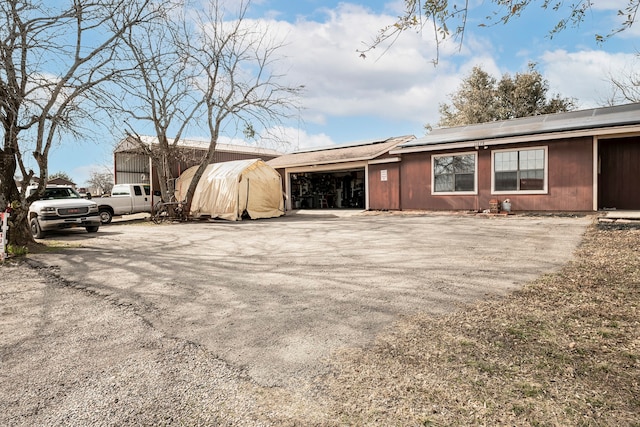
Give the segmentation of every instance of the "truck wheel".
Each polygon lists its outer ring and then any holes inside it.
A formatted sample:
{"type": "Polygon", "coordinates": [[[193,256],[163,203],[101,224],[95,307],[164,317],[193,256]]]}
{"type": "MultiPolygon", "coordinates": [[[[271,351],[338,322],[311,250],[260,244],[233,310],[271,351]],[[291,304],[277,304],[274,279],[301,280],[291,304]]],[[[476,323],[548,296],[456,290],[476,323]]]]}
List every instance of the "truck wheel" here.
{"type": "Polygon", "coordinates": [[[102,224],[107,224],[111,223],[113,216],[113,215],[109,209],[100,209],[99,213],[100,219],[102,224]]]}
{"type": "Polygon", "coordinates": [[[31,219],[30,223],[30,227],[32,235],[34,238],[39,239],[44,237],[44,233],[41,228],[37,219],[35,217],[31,219]]]}
{"type": "Polygon", "coordinates": [[[100,226],[87,226],[86,229],[87,232],[90,233],[94,233],[98,231],[99,227],[100,226]]]}

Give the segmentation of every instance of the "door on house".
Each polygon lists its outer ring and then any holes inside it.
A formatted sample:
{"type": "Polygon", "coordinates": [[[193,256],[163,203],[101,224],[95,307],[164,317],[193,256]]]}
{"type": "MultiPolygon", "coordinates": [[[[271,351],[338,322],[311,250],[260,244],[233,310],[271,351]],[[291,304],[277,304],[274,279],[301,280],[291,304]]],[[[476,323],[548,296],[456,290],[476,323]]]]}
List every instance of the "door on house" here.
{"type": "Polygon", "coordinates": [[[607,139],[599,140],[598,175],[598,209],[631,210],[640,210],[640,137],[607,139]]]}
{"type": "Polygon", "coordinates": [[[369,208],[375,210],[400,210],[400,172],[399,163],[387,163],[383,164],[375,164],[369,165],[369,208]]]}

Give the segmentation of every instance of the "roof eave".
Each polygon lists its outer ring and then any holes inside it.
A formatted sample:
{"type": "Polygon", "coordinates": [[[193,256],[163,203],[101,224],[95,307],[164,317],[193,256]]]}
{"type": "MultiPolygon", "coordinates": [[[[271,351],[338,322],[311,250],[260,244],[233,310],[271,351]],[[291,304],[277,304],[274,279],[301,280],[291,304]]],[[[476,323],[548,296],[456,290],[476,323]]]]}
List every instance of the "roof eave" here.
{"type": "Polygon", "coordinates": [[[377,152],[367,156],[361,156],[356,158],[338,159],[324,160],[312,162],[305,162],[287,163],[275,166],[271,166],[277,169],[300,167],[315,165],[321,165],[340,164],[373,160],[382,155],[388,153],[399,145],[416,138],[412,135],[390,138],[379,143],[383,144],[393,139],[398,139],[397,143],[391,147],[386,146],[377,152]]]}
{"type": "MultiPolygon", "coordinates": [[[[340,160],[333,160],[310,162],[304,162],[288,163],[280,165],[271,165],[268,161],[267,163],[271,166],[276,169],[282,169],[309,166],[328,165],[335,164],[335,165],[358,162],[367,161],[380,155],[379,153],[377,156],[367,156],[356,158],[352,158],[340,160]]],[[[386,150],[382,153],[386,153],[386,150]]]]}

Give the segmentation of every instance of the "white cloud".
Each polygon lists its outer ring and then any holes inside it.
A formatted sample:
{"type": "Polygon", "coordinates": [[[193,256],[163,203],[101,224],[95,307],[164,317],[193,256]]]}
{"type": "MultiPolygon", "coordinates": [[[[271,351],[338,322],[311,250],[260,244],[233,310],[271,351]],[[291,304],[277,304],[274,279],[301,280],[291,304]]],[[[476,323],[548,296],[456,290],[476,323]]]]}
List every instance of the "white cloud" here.
{"type": "Polygon", "coordinates": [[[308,134],[304,129],[290,128],[283,128],[283,130],[288,135],[286,140],[289,141],[289,145],[282,149],[287,152],[319,147],[327,147],[335,145],[335,143],[330,137],[323,133],[317,134],[308,134]]]}
{"type": "Polygon", "coordinates": [[[323,133],[315,134],[310,134],[303,127],[281,126],[277,126],[266,131],[266,135],[260,140],[260,147],[269,148],[283,152],[289,152],[319,147],[328,147],[336,144],[328,135],[323,133]]]}
{"type": "MultiPolygon", "coordinates": [[[[225,144],[266,148],[276,150],[282,152],[289,152],[319,147],[328,147],[336,144],[330,137],[323,133],[317,134],[310,134],[302,128],[287,126],[275,126],[262,132],[259,141],[248,141],[241,138],[234,137],[220,136],[218,142],[222,144],[225,144]]],[[[203,139],[201,138],[192,138],[195,139],[203,139]]]]}
{"type": "MultiPolygon", "coordinates": [[[[421,33],[408,31],[395,41],[391,49],[378,48],[368,53],[366,59],[360,58],[357,50],[365,47],[364,42],[372,40],[379,30],[395,20],[403,2],[395,1],[385,5],[389,14],[375,13],[366,7],[343,2],[334,9],[323,10],[325,20],[316,20],[300,17],[294,23],[274,20],[270,21],[270,27],[287,40],[282,52],[287,58],[280,63],[288,68],[282,72],[292,85],[305,85],[306,89],[302,101],[302,129],[290,128],[284,140],[290,141],[289,147],[305,148],[332,145],[331,139],[326,133],[315,135],[307,133],[305,124],[324,126],[331,123],[332,118],[370,117],[420,125],[428,122],[434,125],[439,119],[438,105],[445,102],[475,66],[480,66],[489,73],[499,78],[503,73],[525,72],[528,61],[538,62],[540,71],[550,83],[552,93],[576,98],[584,108],[600,105],[609,94],[609,75],[618,73],[623,63],[628,62],[631,55],[584,50],[574,52],[559,50],[538,53],[535,46],[510,52],[497,52],[488,33],[478,35],[468,32],[461,50],[455,40],[448,40],[440,46],[439,62],[437,66],[432,65],[437,53],[435,44],[428,29],[421,33]],[[500,57],[518,57],[519,69],[509,69],[499,62],[500,57]]],[[[317,10],[313,15],[317,17],[322,14],[317,10]]],[[[335,127],[329,133],[335,137],[335,127]]]]}
{"type": "Polygon", "coordinates": [[[550,91],[565,97],[573,97],[577,99],[580,108],[588,108],[602,106],[607,98],[611,96],[611,87],[610,82],[612,76],[620,78],[636,60],[635,54],[615,53],[589,50],[574,52],[568,52],[564,50],[546,51],[541,57],[541,69],[543,76],[550,82],[550,91]]]}
{"type": "MultiPolygon", "coordinates": [[[[370,41],[377,31],[394,20],[395,16],[374,13],[362,6],[343,3],[333,10],[326,10],[326,19],[321,22],[301,19],[294,23],[274,22],[272,26],[277,26],[280,34],[288,34],[285,55],[290,66],[287,70],[287,78],[296,83],[305,85],[302,115],[306,123],[325,124],[329,117],[345,117],[369,115],[388,119],[411,120],[420,123],[437,120],[438,104],[446,100],[446,95],[454,91],[459,83],[459,71],[446,58],[457,53],[458,46],[453,42],[447,41],[440,46],[441,58],[438,66],[434,67],[433,61],[437,54],[434,42],[425,34],[406,32],[386,51],[380,47],[367,53],[364,60],[357,51],[366,47],[365,42],[370,41]]],[[[479,57],[472,65],[485,61],[486,57],[479,57]]],[[[470,55],[466,47],[463,56],[470,55]]]]}
{"type": "Polygon", "coordinates": [[[613,11],[617,12],[619,10],[623,10],[629,4],[629,0],[601,0],[595,2],[591,5],[591,9],[596,10],[606,10],[613,11]]]}

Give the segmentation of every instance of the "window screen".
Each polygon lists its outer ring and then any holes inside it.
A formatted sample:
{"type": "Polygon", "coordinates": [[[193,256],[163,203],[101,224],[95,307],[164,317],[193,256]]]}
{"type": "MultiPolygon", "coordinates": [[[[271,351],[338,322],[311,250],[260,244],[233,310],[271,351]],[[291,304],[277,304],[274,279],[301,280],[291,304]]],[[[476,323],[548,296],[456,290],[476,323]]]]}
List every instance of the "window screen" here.
{"type": "Polygon", "coordinates": [[[494,153],[494,191],[515,191],[538,190],[544,190],[545,162],[545,149],[531,149],[525,150],[498,152],[494,153]]]}
{"type": "Polygon", "coordinates": [[[476,154],[464,154],[462,155],[442,156],[434,157],[433,163],[434,181],[434,192],[471,192],[475,191],[475,180],[476,158],[476,154]]]}

